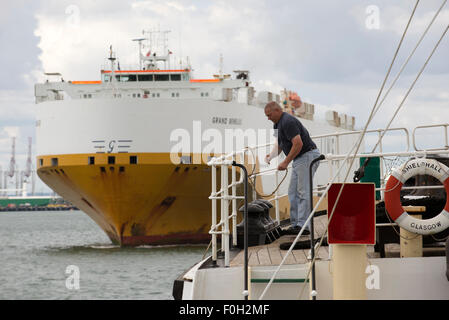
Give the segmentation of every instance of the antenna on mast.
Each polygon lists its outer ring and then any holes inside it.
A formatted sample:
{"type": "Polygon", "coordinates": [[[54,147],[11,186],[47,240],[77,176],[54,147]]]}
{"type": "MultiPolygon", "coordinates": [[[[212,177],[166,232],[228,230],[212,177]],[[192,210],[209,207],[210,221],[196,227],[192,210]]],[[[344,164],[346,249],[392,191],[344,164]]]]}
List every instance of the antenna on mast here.
{"type": "Polygon", "coordinates": [[[136,39],[132,39],[132,41],[137,41],[139,45],[139,67],[140,69],[138,70],[142,70],[142,41],[147,40],[149,39],[145,38],[138,38],[136,39]]]}
{"type": "Polygon", "coordinates": [[[116,97],[117,92],[116,81],[115,70],[115,66],[116,56],[112,49],[112,45],[110,45],[110,54],[108,60],[110,61],[111,67],[111,75],[110,82],[109,82],[112,87],[113,96],[116,97]]]}
{"type": "Polygon", "coordinates": [[[223,79],[223,54],[220,53],[219,64],[219,79],[223,79]]]}
{"type": "Polygon", "coordinates": [[[143,30],[141,34],[148,34],[148,39],[144,39],[149,41],[150,50],[146,56],[141,56],[141,60],[147,64],[147,70],[157,69],[157,62],[164,62],[164,68],[167,69],[170,65],[170,56],[172,53],[168,48],[168,34],[172,31],[166,30],[167,31],[156,30],[143,30]]]}

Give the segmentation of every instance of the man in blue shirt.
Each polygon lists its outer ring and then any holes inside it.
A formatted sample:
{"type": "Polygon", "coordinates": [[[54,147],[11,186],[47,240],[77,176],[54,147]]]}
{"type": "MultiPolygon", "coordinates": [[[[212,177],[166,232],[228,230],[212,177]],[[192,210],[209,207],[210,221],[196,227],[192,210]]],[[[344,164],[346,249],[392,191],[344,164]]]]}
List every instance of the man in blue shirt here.
{"type": "MultiPolygon", "coordinates": [[[[321,154],[312,140],[307,130],[297,118],[283,111],[280,105],[275,102],[269,102],[265,107],[265,114],[269,120],[273,122],[277,138],[277,142],[270,154],[267,155],[265,160],[268,164],[272,158],[277,157],[282,150],[287,157],[278,166],[278,170],[284,171],[292,161],[292,168],[291,177],[288,194],[290,205],[290,217],[291,227],[285,232],[288,234],[297,234],[304,225],[311,210],[311,205],[309,197],[310,192],[309,173],[309,167],[311,162],[321,154]]],[[[312,168],[312,177],[319,166],[317,161],[312,168]]],[[[310,233],[308,224],[304,230],[303,235],[311,234],[310,233]]],[[[298,108],[299,101],[293,100],[293,106],[298,108]]]]}

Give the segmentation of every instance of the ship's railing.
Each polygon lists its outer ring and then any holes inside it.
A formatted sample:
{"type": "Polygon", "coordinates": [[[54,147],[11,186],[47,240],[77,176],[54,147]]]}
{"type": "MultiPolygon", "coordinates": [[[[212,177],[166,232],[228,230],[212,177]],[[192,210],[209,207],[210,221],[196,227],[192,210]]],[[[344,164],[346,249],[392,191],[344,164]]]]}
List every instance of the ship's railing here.
{"type": "Polygon", "coordinates": [[[229,254],[230,250],[229,246],[230,238],[230,226],[229,221],[232,220],[232,240],[233,246],[237,246],[237,199],[244,199],[244,196],[237,196],[237,186],[243,183],[243,175],[237,182],[237,176],[236,167],[232,165],[232,161],[237,161],[240,154],[244,160],[246,151],[245,150],[238,152],[234,152],[228,155],[222,156],[218,158],[212,158],[208,165],[211,166],[212,186],[212,191],[209,198],[212,203],[212,220],[210,232],[212,238],[211,242],[212,246],[212,257],[213,261],[217,261],[218,249],[217,236],[221,234],[221,252],[224,252],[225,265],[229,266],[230,261],[229,254]],[[221,188],[217,191],[217,168],[220,168],[221,178],[221,188]],[[218,201],[220,201],[220,220],[218,223],[218,213],[217,209],[218,201]],[[231,165],[231,185],[229,183],[228,170],[231,165]],[[229,201],[232,201],[231,208],[231,215],[229,215],[229,201]],[[231,188],[231,194],[228,193],[231,188]]]}
{"type": "MultiPolygon", "coordinates": [[[[210,232],[212,239],[212,260],[217,262],[218,254],[217,236],[221,234],[221,251],[224,256],[225,267],[230,265],[230,240],[232,234],[232,245],[237,246],[237,201],[245,198],[237,193],[237,186],[243,183],[243,177],[237,180],[237,170],[232,161],[249,166],[256,164],[255,154],[258,149],[271,147],[274,143],[269,143],[250,147],[211,159],[208,164],[211,168],[212,182],[212,190],[209,198],[212,202],[212,222],[210,232]],[[221,186],[217,191],[217,171],[219,167],[221,186]],[[229,184],[229,170],[231,170],[231,181],[229,184]],[[250,158],[254,164],[246,163],[250,158]],[[218,211],[218,201],[220,201],[220,211],[218,211]],[[231,200],[231,214],[229,214],[230,208],[229,204],[231,200]],[[218,222],[218,213],[221,217],[218,222]]],[[[382,138],[385,138],[383,129],[368,130],[367,133],[377,133],[379,137],[378,148],[379,152],[371,153],[361,153],[350,156],[357,158],[366,158],[379,157],[382,161],[379,168],[381,175],[380,187],[376,187],[376,191],[381,191],[382,197],[385,186],[386,177],[388,173],[383,163],[387,157],[425,157],[431,155],[449,154],[449,147],[421,150],[410,151],[410,138],[409,131],[405,128],[391,128],[386,131],[397,131],[403,133],[405,150],[398,152],[383,152],[382,138]]],[[[361,131],[351,131],[312,136],[315,143],[321,139],[334,138],[336,142],[336,152],[332,154],[326,154],[322,162],[328,164],[328,178],[333,177],[335,173],[337,177],[336,182],[343,182],[340,176],[340,168],[343,161],[348,161],[347,155],[343,154],[343,148],[340,143],[342,136],[359,135],[361,131]],[[336,173],[334,169],[335,164],[339,168],[336,173]]],[[[267,168],[250,174],[248,179],[254,182],[255,178],[268,175],[274,175],[275,186],[279,185],[281,178],[285,173],[281,173],[275,168],[267,168]]],[[[287,196],[276,188],[271,197],[266,199],[274,203],[275,217],[276,222],[280,224],[279,200],[287,196]]],[[[315,195],[322,195],[330,183],[328,179],[326,183],[315,187],[313,191],[315,195]]],[[[413,136],[413,142],[415,145],[415,133],[416,129],[428,127],[444,127],[447,133],[447,124],[424,126],[415,128],[413,136]]],[[[257,199],[257,193],[254,186],[253,189],[253,199],[257,199]]],[[[286,169],[290,170],[291,165],[286,169]]]]}
{"type": "MultiPolygon", "coordinates": [[[[349,132],[344,132],[334,133],[319,135],[312,136],[313,141],[314,140],[321,139],[329,137],[335,137],[336,139],[336,143],[337,153],[340,153],[340,137],[352,135],[358,135],[362,133],[362,131],[351,131],[349,132]]],[[[401,128],[391,128],[387,130],[386,131],[388,132],[399,131],[403,131],[405,135],[405,143],[407,147],[406,150],[410,149],[409,137],[410,137],[409,133],[407,129],[403,127],[399,127],[401,128]]],[[[383,148],[382,143],[382,136],[385,131],[385,130],[383,129],[374,129],[372,130],[368,130],[367,129],[366,134],[375,133],[377,133],[379,138],[379,143],[378,147],[380,152],[382,152],[383,148]]]]}
{"type": "Polygon", "coordinates": [[[415,150],[418,151],[424,151],[423,149],[419,149],[416,145],[416,133],[418,129],[420,130],[424,129],[435,128],[439,128],[437,127],[443,128],[444,140],[445,144],[443,147],[437,148],[425,149],[428,150],[434,150],[449,149],[448,132],[448,128],[449,124],[445,123],[446,124],[439,124],[431,125],[419,126],[414,128],[412,136],[413,138],[413,145],[415,150]]]}
{"type": "MultiPolygon", "coordinates": [[[[237,200],[244,200],[245,197],[237,194],[237,186],[243,184],[243,174],[237,181],[237,168],[231,164],[234,162],[242,164],[248,163],[244,159],[251,159],[256,161],[253,157],[255,149],[269,145],[260,145],[252,148],[248,147],[240,151],[232,153],[211,159],[208,164],[211,168],[212,186],[210,198],[212,204],[211,211],[212,216],[211,227],[209,234],[211,234],[212,260],[217,262],[218,254],[218,249],[217,236],[221,234],[221,251],[224,255],[225,266],[229,266],[230,260],[230,238],[232,233],[232,245],[237,247],[237,200]],[[218,177],[217,170],[220,169],[220,189],[217,190],[218,177]],[[229,183],[229,168],[231,171],[231,183],[229,183]],[[220,201],[220,210],[218,213],[218,201],[220,201]],[[231,210],[228,202],[231,201],[231,210]],[[221,218],[218,222],[218,214],[221,218]]],[[[279,199],[288,195],[286,194],[280,194],[277,189],[274,193],[274,197],[266,200],[274,201],[276,213],[276,221],[280,223],[279,210],[279,199]]],[[[279,180],[279,171],[275,169],[263,170],[257,173],[249,175],[248,179],[254,179],[258,176],[272,174],[276,174],[276,184],[279,180]]],[[[257,195],[255,188],[253,188],[253,198],[256,199],[257,195]]]]}

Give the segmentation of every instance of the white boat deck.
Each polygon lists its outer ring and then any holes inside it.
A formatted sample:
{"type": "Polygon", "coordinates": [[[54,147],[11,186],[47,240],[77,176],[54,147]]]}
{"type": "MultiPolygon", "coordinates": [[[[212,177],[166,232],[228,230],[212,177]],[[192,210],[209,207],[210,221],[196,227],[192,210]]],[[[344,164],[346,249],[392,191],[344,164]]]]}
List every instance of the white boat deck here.
{"type": "MultiPolygon", "coordinates": [[[[283,243],[289,242],[293,242],[296,237],[295,235],[284,235],[270,244],[250,247],[248,249],[248,258],[249,256],[248,264],[251,266],[255,266],[259,265],[264,266],[279,265],[289,250],[281,250],[279,246],[283,243]]],[[[310,249],[306,249],[304,250],[292,250],[292,254],[288,256],[284,264],[287,265],[308,263],[307,255],[309,254],[310,249]]],[[[314,231],[315,239],[317,239],[323,235],[326,229],[327,220],[327,216],[325,215],[314,218],[314,231]]],[[[231,260],[230,265],[235,266],[244,265],[244,251],[242,250],[231,260]]],[[[322,246],[316,253],[318,259],[328,259],[329,254],[328,247],[322,246]]],[[[311,237],[307,236],[301,236],[299,241],[309,241],[311,237]]]]}
{"type": "MultiPolygon", "coordinates": [[[[276,266],[280,264],[283,258],[287,255],[288,249],[284,250],[280,250],[280,244],[285,243],[292,243],[297,236],[291,235],[284,235],[270,244],[265,245],[253,246],[248,248],[249,266],[276,266]]],[[[290,255],[285,259],[284,265],[303,264],[310,261],[307,257],[310,253],[310,249],[298,249],[292,251],[290,255]]],[[[327,215],[314,218],[314,233],[315,239],[319,238],[325,233],[327,221],[327,215]]],[[[400,245],[395,243],[387,243],[385,246],[385,258],[400,257],[400,245]]],[[[436,247],[432,248],[423,248],[423,256],[444,256],[445,252],[443,247],[436,247]]],[[[329,260],[329,246],[322,246],[315,253],[318,260],[329,260]]],[[[244,252],[242,249],[230,262],[230,266],[243,266],[244,262],[244,252]]],[[[369,259],[380,258],[380,254],[374,251],[374,246],[370,245],[367,248],[367,256],[369,259]]],[[[301,236],[299,241],[310,241],[310,236],[301,236]]]]}

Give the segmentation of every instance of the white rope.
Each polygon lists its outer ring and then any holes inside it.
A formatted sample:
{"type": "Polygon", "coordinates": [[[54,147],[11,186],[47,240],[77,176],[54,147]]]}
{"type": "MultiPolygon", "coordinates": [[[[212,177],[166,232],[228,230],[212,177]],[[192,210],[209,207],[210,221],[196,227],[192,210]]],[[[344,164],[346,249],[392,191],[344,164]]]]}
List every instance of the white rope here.
{"type": "Polygon", "coordinates": [[[398,73],[387,91],[379,104],[376,108],[376,109],[374,113],[375,115],[380,108],[393,87],[396,83],[403,71],[414,54],[429,30],[432,25],[444,6],[448,0],[444,0],[442,4],[433,17],[426,29],[421,36],[419,40],[414,48],[404,63],[401,67],[399,72],[398,73]]]}
{"type": "MultiPolygon", "coordinates": [[[[448,25],[438,41],[415,79],[401,102],[387,126],[383,131],[381,137],[379,137],[378,141],[374,147],[372,153],[376,149],[378,144],[383,138],[386,132],[397,115],[399,111],[403,105],[406,99],[424,70],[437,48],[447,32],[449,28],[449,25],[448,25]]],[[[338,202],[339,197],[338,196],[330,217],[328,223],[329,224],[332,218],[335,207],[338,202]]],[[[327,233],[327,228],[325,232],[321,238],[319,246],[317,248],[317,252],[320,248],[324,237],[327,233]]],[[[425,33],[425,34],[437,16],[435,15],[425,33]]],[[[445,0],[443,4],[440,8],[437,13],[438,14],[447,0],[445,0]]],[[[309,269],[306,280],[306,282],[310,273],[311,266],[309,269]]],[[[315,257],[310,265],[312,266],[315,261],[315,257]]],[[[339,194],[339,196],[344,186],[344,182],[339,194]]],[[[346,180],[347,176],[346,176],[344,181],[346,180]]],[[[420,39],[419,44],[422,39],[420,39]]],[[[370,117],[369,121],[372,119],[370,117]]],[[[379,109],[377,108],[376,112],[379,109]]],[[[352,162],[351,165],[352,167],[352,162]]],[[[301,295],[302,297],[302,292],[301,295]]],[[[415,8],[416,9],[416,5],[415,8]]]]}
{"type": "Polygon", "coordinates": [[[381,136],[376,144],[373,149],[373,152],[376,149],[379,143],[383,138],[386,132],[390,127],[393,121],[399,112],[408,96],[415,85],[417,81],[420,77],[425,68],[436,50],[449,29],[449,23],[448,25],[444,31],[440,38],[434,47],[429,56],[420,70],[417,76],[409,88],[406,94],[397,108],[384,131],[382,132],[381,136]]]}
{"type": "MultiPolygon", "coordinates": [[[[360,134],[357,143],[353,146],[357,146],[346,174],[345,178],[338,194],[333,208],[328,223],[330,222],[332,218],[337,204],[344,188],[346,180],[351,170],[352,166],[362,142],[363,138],[372,119],[378,102],[393,65],[395,61],[402,43],[418,4],[420,0],[417,0],[414,8],[405,30],[402,36],[399,44],[389,68],[376,99],[376,101],[372,109],[367,122],[363,130],[360,134]]],[[[348,152],[344,160],[338,170],[336,175],[332,179],[331,184],[330,182],[325,191],[312,211],[292,244],[289,249],[287,253],[276,270],[258,300],[262,300],[268,290],[273,282],[275,277],[288,256],[290,254],[299,238],[302,234],[305,228],[305,227],[313,216],[316,210],[321,203],[324,197],[327,193],[333,182],[335,180],[344,164],[350,156],[354,147],[348,152]]],[[[310,267],[309,270],[310,273],[310,267]]]]}

